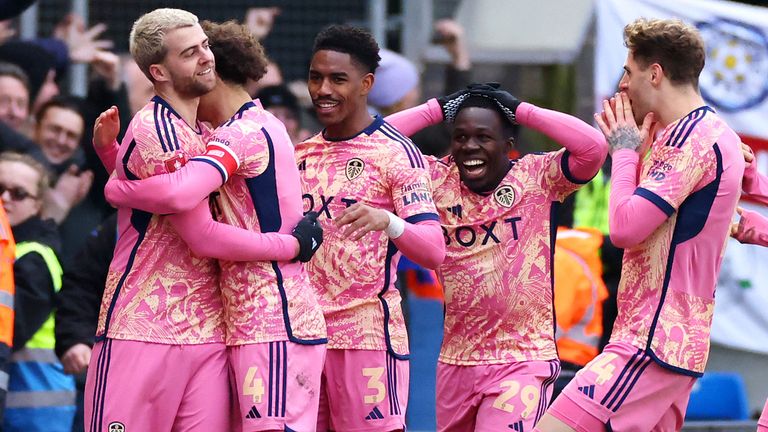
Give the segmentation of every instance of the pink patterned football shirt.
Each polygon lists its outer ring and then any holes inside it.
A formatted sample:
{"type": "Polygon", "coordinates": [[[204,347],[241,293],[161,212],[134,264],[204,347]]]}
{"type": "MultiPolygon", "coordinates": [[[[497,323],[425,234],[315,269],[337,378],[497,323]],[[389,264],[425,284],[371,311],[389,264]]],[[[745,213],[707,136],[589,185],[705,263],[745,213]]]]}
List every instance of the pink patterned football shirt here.
{"type": "MultiPolygon", "coordinates": [[[[244,104],[230,120],[216,129],[208,144],[206,154],[192,159],[212,164],[221,171],[223,183],[218,201],[219,219],[227,224],[257,232],[276,232],[288,234],[302,217],[301,183],[293,152],[293,146],[283,124],[263,108],[258,100],[244,104]]],[[[237,345],[289,340],[300,344],[316,344],[326,342],[326,332],[322,312],[303,265],[297,262],[258,261],[242,262],[221,261],[221,288],[225,310],[226,340],[228,345],[237,345]]]]}
{"type": "MultiPolygon", "coordinates": [[[[186,244],[175,231],[166,217],[127,208],[120,208],[118,216],[119,234],[114,257],[111,263],[100,312],[97,337],[170,344],[187,344],[220,343],[224,341],[223,311],[218,282],[218,268],[215,260],[193,256],[186,244]]],[[[165,100],[156,95],[131,121],[118,154],[117,174],[119,178],[136,180],[174,171],[184,165],[189,156],[204,153],[204,127],[199,123],[193,127],[187,124],[165,100]]]]}
{"type": "Polygon", "coordinates": [[[424,158],[411,141],[378,116],[367,128],[354,137],[336,141],[326,140],[321,133],[296,146],[296,157],[302,179],[304,210],[319,212],[319,219],[324,229],[324,242],[314,257],[307,265],[311,280],[318,293],[328,329],[328,349],[343,349],[385,350],[401,358],[408,354],[408,341],[403,318],[400,295],[394,285],[399,252],[384,232],[371,232],[358,241],[342,238],[344,228],[338,229],[333,221],[344,209],[357,202],[390,211],[411,223],[427,220],[438,220],[432,197],[429,176],[424,158]]]}
{"type": "Polygon", "coordinates": [[[458,169],[450,157],[440,160],[430,159],[435,201],[441,220],[446,244],[446,258],[439,270],[444,285],[446,306],[443,342],[439,360],[444,363],[456,365],[498,364],[532,360],[549,360],[557,358],[554,334],[552,259],[556,228],[555,215],[557,205],[582,184],[571,178],[567,166],[569,153],[564,149],[556,152],[528,155],[511,163],[510,170],[493,192],[485,195],[472,192],[460,180],[458,169]]]}
{"type": "Polygon", "coordinates": [[[703,373],[708,355],[716,282],[729,231],[729,226],[739,198],[744,162],[739,145],[740,139],[709,107],[703,106],[667,126],[653,143],[649,157],[640,162],[638,186],[633,193],[656,205],[669,217],[639,245],[625,249],[618,295],[619,314],[614,326],[612,340],[626,342],[645,350],[661,365],[682,373],[699,376],[703,373]]]}

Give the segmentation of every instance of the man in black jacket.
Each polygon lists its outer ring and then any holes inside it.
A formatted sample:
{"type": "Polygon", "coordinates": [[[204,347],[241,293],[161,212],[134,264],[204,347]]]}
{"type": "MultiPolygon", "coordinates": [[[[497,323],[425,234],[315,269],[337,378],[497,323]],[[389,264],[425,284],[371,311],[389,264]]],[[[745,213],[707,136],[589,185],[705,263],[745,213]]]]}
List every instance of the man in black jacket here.
{"type": "Polygon", "coordinates": [[[63,365],[66,373],[77,375],[78,398],[77,403],[78,408],[73,426],[73,432],[83,430],[83,394],[86,370],[90,361],[92,347],[96,330],[100,305],[110,264],[117,239],[117,217],[115,212],[92,232],[84,246],[69,266],[65,270],[62,287],[58,299],[58,307],[56,311],[56,353],[63,365]]]}

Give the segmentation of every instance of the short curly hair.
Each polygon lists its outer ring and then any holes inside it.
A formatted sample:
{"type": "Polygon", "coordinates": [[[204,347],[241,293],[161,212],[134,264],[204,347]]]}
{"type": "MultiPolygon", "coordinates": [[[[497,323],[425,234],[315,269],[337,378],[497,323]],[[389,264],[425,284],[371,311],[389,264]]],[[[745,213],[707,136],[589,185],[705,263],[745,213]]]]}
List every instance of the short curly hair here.
{"type": "Polygon", "coordinates": [[[313,54],[321,50],[329,50],[348,54],[364,69],[366,73],[374,73],[381,59],[379,55],[379,47],[374,37],[367,31],[361,28],[345,25],[331,25],[323,30],[316,36],[313,50],[313,54]]]}
{"type": "Polygon", "coordinates": [[[217,23],[206,20],[200,23],[209,39],[210,48],[215,58],[215,70],[219,77],[224,81],[241,85],[245,85],[249,79],[257,81],[265,75],[267,68],[268,60],[263,47],[245,25],[240,24],[233,20],[222,23],[217,23]]]}
{"type": "Polygon", "coordinates": [[[635,60],[642,68],[646,68],[653,63],[657,63],[662,66],[666,76],[675,84],[690,84],[698,87],[698,80],[705,63],[705,52],[703,39],[696,28],[677,19],[648,19],[640,18],[624,27],[624,44],[631,52],[635,60]]]}

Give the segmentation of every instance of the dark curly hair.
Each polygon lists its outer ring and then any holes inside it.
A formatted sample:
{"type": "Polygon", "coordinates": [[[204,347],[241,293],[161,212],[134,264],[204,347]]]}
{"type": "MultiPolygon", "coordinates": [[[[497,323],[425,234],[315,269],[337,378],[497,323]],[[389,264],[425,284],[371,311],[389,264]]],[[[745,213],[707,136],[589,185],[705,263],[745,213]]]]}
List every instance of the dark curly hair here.
{"type": "Polygon", "coordinates": [[[222,80],[241,85],[245,85],[249,79],[257,81],[263,77],[266,72],[268,60],[262,46],[246,26],[233,20],[222,23],[207,21],[201,22],[201,26],[209,38],[210,47],[215,57],[216,72],[222,80]]]}
{"type": "Polygon", "coordinates": [[[366,73],[374,73],[381,59],[379,55],[379,47],[373,36],[367,31],[361,28],[345,25],[333,25],[324,29],[316,36],[313,49],[313,54],[321,50],[329,50],[348,54],[364,69],[366,73]]]}

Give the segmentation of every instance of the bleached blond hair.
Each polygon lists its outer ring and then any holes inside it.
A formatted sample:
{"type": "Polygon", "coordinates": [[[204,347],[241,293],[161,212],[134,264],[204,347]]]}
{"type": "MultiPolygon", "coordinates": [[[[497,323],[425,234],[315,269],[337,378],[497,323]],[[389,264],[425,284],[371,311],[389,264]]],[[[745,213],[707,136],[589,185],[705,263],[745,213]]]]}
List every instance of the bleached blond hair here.
{"type": "Polygon", "coordinates": [[[170,31],[178,28],[189,27],[199,24],[197,16],[185,10],[170,8],[160,8],[145,14],[135,21],[130,32],[129,43],[130,53],[142,72],[153,82],[155,82],[149,71],[150,65],[161,63],[167,53],[167,48],[164,43],[164,37],[170,31]]]}

